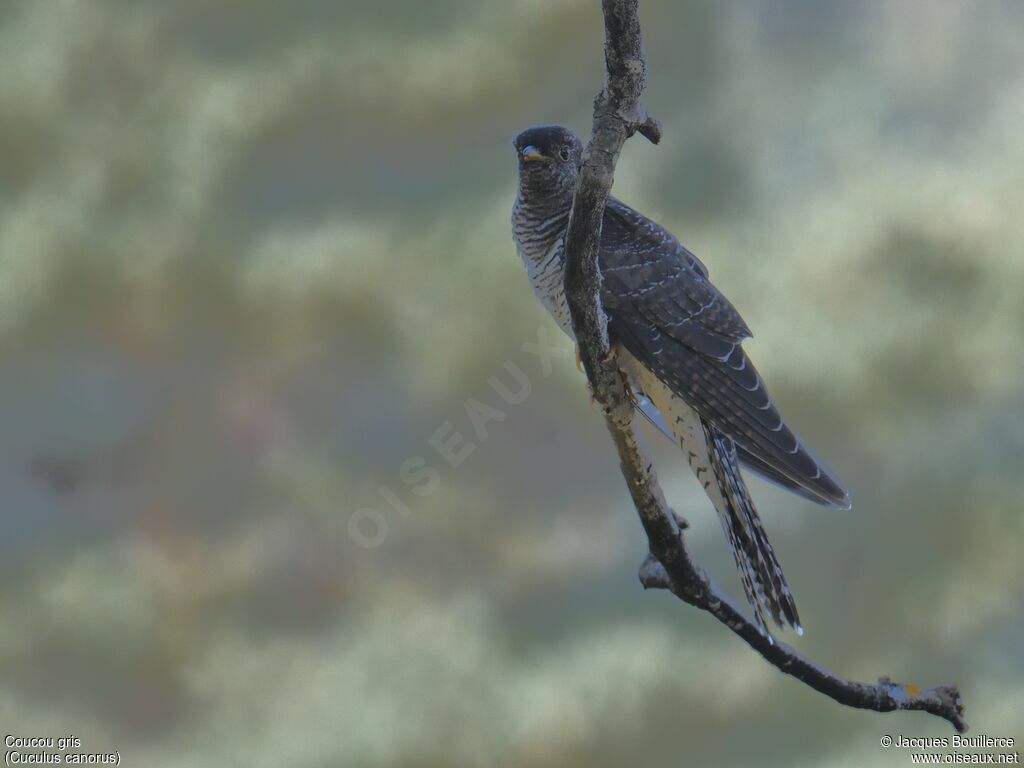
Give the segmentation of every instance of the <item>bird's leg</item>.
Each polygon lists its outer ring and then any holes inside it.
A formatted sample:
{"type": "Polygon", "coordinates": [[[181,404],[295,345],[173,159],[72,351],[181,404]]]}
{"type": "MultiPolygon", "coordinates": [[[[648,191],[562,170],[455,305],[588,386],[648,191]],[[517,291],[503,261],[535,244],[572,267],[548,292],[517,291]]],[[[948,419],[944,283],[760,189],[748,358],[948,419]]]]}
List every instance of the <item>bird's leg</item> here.
{"type": "MultiPolygon", "coordinates": [[[[575,345],[575,354],[576,366],[580,373],[585,373],[585,371],[582,362],[581,350],[578,344],[575,345]]],[[[610,349],[608,355],[604,358],[602,362],[607,363],[611,361],[615,355],[615,351],[610,349]]]]}
{"type": "Polygon", "coordinates": [[[623,370],[621,372],[627,395],[634,406],[639,406],[639,398],[633,387],[628,375],[623,370]]]}
{"type": "MultiPolygon", "coordinates": [[[[623,370],[621,372],[627,395],[634,406],[639,406],[639,398],[627,374],[623,370]]],[[[592,410],[596,407],[596,399],[592,392],[589,381],[585,383],[585,387],[590,394],[590,405],[592,410]]],[[[584,373],[582,366],[579,346],[577,344],[576,349],[577,368],[584,373]]],[[[610,361],[614,355],[614,352],[610,352],[609,356],[606,358],[605,362],[610,361]]]]}

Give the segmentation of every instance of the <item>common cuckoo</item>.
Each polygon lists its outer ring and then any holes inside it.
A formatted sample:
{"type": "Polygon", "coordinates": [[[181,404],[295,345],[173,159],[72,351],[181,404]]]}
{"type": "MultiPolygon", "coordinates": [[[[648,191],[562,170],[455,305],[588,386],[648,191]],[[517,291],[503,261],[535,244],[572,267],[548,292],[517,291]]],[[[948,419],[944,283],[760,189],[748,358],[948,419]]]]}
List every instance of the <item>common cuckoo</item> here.
{"type": "MultiPolygon", "coordinates": [[[[718,514],[759,628],[768,635],[765,613],[782,629],[787,623],[802,635],[796,604],[740,471],[741,466],[799,495],[826,506],[849,509],[849,496],[840,482],[786,424],[741,345],[752,333],[729,301],[710,283],[706,266],[665,229],[611,196],[604,213],[598,256],[602,280],[600,298],[607,316],[611,347],[629,380],[638,408],[680,446],[718,514]]],[[[582,142],[569,130],[559,126],[538,126],[523,131],[515,139],[519,180],[512,218],[514,238],[534,291],[565,333],[574,336],[563,288],[564,240],[582,154],[582,142]]]]}

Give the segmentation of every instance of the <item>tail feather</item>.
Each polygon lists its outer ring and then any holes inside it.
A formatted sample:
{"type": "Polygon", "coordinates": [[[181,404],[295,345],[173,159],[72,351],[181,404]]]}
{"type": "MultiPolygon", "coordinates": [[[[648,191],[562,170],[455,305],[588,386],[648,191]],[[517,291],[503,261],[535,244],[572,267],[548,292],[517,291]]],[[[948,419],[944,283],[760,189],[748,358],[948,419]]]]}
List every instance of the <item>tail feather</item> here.
{"type": "Polygon", "coordinates": [[[702,419],[713,471],[725,503],[719,513],[723,528],[729,541],[746,596],[752,607],[756,622],[764,634],[769,634],[764,617],[766,612],[781,629],[788,623],[801,635],[802,629],[795,601],[742,477],[735,444],[720,431],[702,419]]]}
{"type": "Polygon", "coordinates": [[[714,505],[731,548],[746,596],[751,605],[758,628],[770,639],[765,619],[768,614],[780,628],[788,624],[802,634],[796,605],[780,565],[760,521],[741,474],[741,456],[733,440],[702,417],[687,403],[626,351],[620,359],[631,378],[637,407],[653,424],[676,442],[686,455],[689,464],[714,505]]]}

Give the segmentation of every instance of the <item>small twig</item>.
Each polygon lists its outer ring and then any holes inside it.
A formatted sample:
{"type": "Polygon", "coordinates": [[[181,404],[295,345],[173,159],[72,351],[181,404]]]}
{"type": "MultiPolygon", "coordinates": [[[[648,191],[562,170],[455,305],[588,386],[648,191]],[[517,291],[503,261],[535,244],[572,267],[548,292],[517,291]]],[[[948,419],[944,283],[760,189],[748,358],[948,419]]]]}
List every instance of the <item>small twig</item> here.
{"type": "Polygon", "coordinates": [[[708,612],[738,635],[771,664],[823,694],[842,704],[882,712],[905,710],[920,710],[948,720],[960,734],[969,729],[964,716],[964,706],[956,686],[945,685],[927,689],[896,683],[884,676],[874,685],[847,680],[800,654],[787,644],[762,634],[725,595],[719,592],[709,577],[698,569],[695,575],[702,582],[698,585],[687,584],[677,587],[664,568],[652,555],[641,565],[639,576],[645,589],[667,589],[685,602],[708,612]]]}
{"type": "Polygon", "coordinates": [[[610,352],[606,318],[600,303],[600,275],[597,258],[604,210],[612,184],[616,162],[626,139],[638,131],[655,144],[661,139],[661,126],[641,107],[640,98],[647,77],[636,0],[603,0],[607,81],[595,99],[592,136],[585,151],[566,237],[565,289],[576,338],[592,394],[602,407],[609,433],[618,451],[621,470],[648,538],[650,555],[639,571],[644,587],[668,589],[686,603],[706,611],[732,630],[772,665],[844,705],[877,711],[920,710],[948,720],[961,733],[967,730],[963,704],[956,686],[921,689],[913,685],[901,685],[883,677],[874,685],[846,680],[798,654],[793,648],[764,634],[718,589],[690,557],[678,519],[666,502],[651,461],[639,443],[634,422],[634,410],[616,359],[610,352]]]}

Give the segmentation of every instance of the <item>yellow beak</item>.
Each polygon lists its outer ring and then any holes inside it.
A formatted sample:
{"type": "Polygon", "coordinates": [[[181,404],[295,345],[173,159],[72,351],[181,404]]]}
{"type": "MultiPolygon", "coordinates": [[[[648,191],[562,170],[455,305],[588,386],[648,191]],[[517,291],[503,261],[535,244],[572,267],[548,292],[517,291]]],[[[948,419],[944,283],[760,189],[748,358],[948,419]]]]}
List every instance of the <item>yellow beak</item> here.
{"type": "Polygon", "coordinates": [[[529,161],[536,161],[544,159],[544,155],[534,146],[530,145],[523,149],[521,155],[524,160],[529,161]]]}

